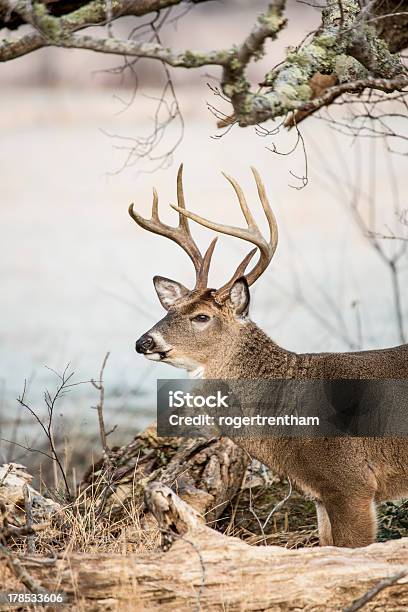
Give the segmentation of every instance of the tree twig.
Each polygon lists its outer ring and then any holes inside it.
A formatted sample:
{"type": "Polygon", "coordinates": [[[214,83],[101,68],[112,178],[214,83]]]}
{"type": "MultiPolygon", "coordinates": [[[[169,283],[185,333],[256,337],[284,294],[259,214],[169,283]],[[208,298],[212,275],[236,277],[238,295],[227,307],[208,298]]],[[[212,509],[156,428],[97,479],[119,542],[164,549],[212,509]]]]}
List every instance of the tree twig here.
{"type": "Polygon", "coordinates": [[[104,407],[105,391],[103,379],[104,372],[106,364],[110,354],[108,351],[105,356],[102,364],[98,381],[91,380],[92,385],[99,391],[99,401],[96,408],[98,415],[100,437],[103,450],[105,456],[108,461],[110,451],[109,447],[107,443],[107,434],[105,426],[104,417],[104,407]]]}
{"type": "Polygon", "coordinates": [[[345,612],[356,612],[361,609],[379,593],[383,590],[393,585],[397,582],[402,578],[407,575],[407,571],[402,571],[397,573],[383,579],[379,582],[362,596],[356,600],[349,606],[342,611],[345,612]]]}
{"type": "MultiPolygon", "coordinates": [[[[33,525],[32,508],[32,501],[30,491],[26,483],[23,487],[24,499],[26,519],[26,528],[31,531],[33,525]]],[[[27,537],[27,551],[29,555],[35,554],[35,537],[31,532],[27,537]]]]}

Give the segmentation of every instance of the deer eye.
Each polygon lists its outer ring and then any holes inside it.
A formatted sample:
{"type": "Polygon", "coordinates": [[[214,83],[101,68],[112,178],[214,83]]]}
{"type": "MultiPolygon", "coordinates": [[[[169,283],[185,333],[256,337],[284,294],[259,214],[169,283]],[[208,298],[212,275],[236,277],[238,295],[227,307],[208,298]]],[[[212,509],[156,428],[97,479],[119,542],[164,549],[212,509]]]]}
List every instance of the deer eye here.
{"type": "Polygon", "coordinates": [[[191,321],[195,322],[204,323],[209,321],[210,319],[211,318],[207,315],[203,314],[198,314],[191,319],[191,321]]]}

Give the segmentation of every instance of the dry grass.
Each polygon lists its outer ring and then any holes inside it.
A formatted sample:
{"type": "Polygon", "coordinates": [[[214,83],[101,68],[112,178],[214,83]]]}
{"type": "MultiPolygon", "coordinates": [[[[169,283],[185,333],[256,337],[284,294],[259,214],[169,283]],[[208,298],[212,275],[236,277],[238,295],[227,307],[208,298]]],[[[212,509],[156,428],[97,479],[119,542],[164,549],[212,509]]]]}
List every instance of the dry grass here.
{"type": "Polygon", "coordinates": [[[135,489],[135,495],[125,503],[116,494],[112,493],[114,504],[105,512],[101,512],[106,494],[106,477],[104,472],[98,480],[80,491],[74,502],[63,504],[60,510],[52,518],[50,528],[40,533],[36,540],[36,551],[41,554],[59,553],[63,552],[110,553],[126,554],[154,549],[160,544],[160,535],[154,520],[145,514],[143,502],[135,489]],[[122,512],[116,511],[119,504],[122,512]]]}

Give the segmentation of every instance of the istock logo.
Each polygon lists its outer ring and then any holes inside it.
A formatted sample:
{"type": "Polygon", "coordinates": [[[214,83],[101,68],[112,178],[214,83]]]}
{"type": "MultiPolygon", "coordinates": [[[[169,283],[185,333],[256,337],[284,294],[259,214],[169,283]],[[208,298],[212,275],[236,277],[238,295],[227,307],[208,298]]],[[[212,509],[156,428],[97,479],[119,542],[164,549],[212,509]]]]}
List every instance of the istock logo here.
{"type": "Polygon", "coordinates": [[[206,396],[200,395],[195,395],[191,393],[179,390],[177,391],[169,391],[169,407],[174,408],[188,407],[189,408],[200,408],[204,407],[213,408],[228,408],[228,395],[222,395],[220,391],[217,391],[216,395],[210,395],[206,396]]]}

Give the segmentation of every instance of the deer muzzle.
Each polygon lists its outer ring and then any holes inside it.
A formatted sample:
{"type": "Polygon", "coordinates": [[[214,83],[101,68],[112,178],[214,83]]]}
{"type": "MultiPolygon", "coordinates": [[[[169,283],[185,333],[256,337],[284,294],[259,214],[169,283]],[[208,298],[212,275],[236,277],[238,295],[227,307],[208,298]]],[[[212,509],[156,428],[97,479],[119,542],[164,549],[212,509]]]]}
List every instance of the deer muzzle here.
{"type": "Polygon", "coordinates": [[[148,351],[152,352],[155,346],[155,342],[153,338],[153,337],[148,334],[143,334],[136,342],[136,343],[135,347],[137,352],[142,354],[146,354],[148,351]]]}

